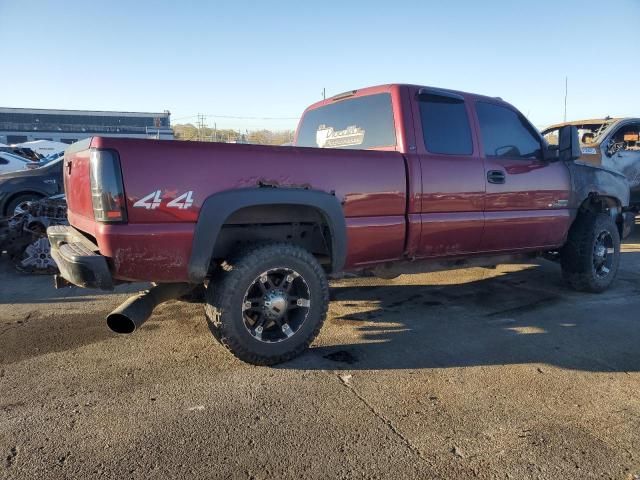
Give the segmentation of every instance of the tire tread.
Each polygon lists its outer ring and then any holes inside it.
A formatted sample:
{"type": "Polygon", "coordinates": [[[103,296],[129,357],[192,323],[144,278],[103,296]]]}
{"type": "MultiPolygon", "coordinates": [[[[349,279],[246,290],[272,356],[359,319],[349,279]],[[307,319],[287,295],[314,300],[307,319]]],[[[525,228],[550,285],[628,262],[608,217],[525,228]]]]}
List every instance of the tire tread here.
{"type": "Polygon", "coordinates": [[[570,229],[567,241],[561,252],[561,262],[563,278],[573,290],[595,293],[599,293],[607,289],[616,277],[618,267],[620,244],[619,234],[616,226],[609,215],[603,213],[597,214],[586,212],[580,214],[570,229]],[[594,231],[601,228],[607,228],[613,236],[617,257],[614,261],[614,270],[611,275],[607,277],[605,282],[600,281],[594,276],[592,267],[593,253],[594,231]]]}
{"type": "Polygon", "coordinates": [[[220,269],[215,273],[207,289],[206,295],[205,312],[213,334],[225,348],[242,361],[256,365],[273,365],[287,361],[299,355],[308,348],[318,335],[326,317],[329,303],[329,292],[328,285],[324,271],[313,255],[300,247],[286,243],[268,243],[266,244],[254,244],[240,251],[226,262],[230,268],[220,269]],[[286,255],[305,262],[313,271],[320,281],[322,301],[320,320],[305,340],[294,348],[282,354],[267,356],[255,353],[245,346],[233,333],[225,320],[225,314],[238,306],[233,306],[231,293],[242,287],[254,266],[269,261],[275,255],[286,255]]]}

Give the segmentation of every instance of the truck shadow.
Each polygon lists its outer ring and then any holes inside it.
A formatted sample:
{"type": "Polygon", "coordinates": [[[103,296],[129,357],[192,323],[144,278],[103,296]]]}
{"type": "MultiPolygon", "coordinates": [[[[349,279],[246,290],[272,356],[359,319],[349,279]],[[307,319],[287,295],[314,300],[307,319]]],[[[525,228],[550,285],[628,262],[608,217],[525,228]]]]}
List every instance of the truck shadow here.
{"type": "Polygon", "coordinates": [[[6,255],[0,255],[0,305],[7,304],[31,304],[72,303],[92,301],[116,293],[131,293],[148,288],[148,283],[123,284],[117,286],[115,292],[96,290],[91,290],[73,287],[54,289],[53,274],[41,275],[18,272],[6,255]]]}
{"type": "Polygon", "coordinates": [[[622,254],[622,267],[614,287],[602,294],[588,294],[571,291],[563,284],[558,266],[547,262],[521,270],[461,284],[439,285],[397,285],[382,282],[365,286],[338,285],[332,289],[337,311],[358,309],[357,312],[331,316],[327,323],[351,330],[344,335],[353,342],[340,343],[339,333],[335,334],[336,345],[312,347],[309,353],[282,367],[306,369],[416,369],[542,363],[564,368],[588,371],[627,372],[640,371],[639,329],[640,283],[635,266],[640,265],[640,251],[622,254]]]}
{"type": "MultiPolygon", "coordinates": [[[[51,353],[70,350],[100,342],[116,336],[106,328],[103,316],[123,300],[113,295],[130,293],[146,288],[148,284],[134,284],[118,286],[114,292],[105,292],[76,288],[54,289],[52,275],[33,275],[17,272],[6,256],[0,259],[0,366],[51,353]]],[[[148,326],[152,328],[158,328],[154,325],[148,326]]]]}

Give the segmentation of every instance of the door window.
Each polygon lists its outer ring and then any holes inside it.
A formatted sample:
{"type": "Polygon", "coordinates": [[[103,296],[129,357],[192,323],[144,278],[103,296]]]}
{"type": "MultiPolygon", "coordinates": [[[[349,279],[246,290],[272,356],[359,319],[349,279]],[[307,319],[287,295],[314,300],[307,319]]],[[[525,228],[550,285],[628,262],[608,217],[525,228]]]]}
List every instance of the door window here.
{"type": "Polygon", "coordinates": [[[631,151],[640,153],[640,124],[632,123],[619,128],[611,137],[606,146],[608,155],[610,156],[619,151],[631,151]]]}
{"type": "Polygon", "coordinates": [[[490,157],[525,159],[542,159],[542,147],[539,136],[533,126],[528,122],[524,116],[509,108],[502,106],[484,102],[477,102],[476,107],[485,156],[490,157]]]}
{"type": "Polygon", "coordinates": [[[432,94],[426,94],[419,97],[420,114],[422,123],[423,136],[426,149],[433,154],[469,155],[473,153],[472,136],[464,100],[447,96],[432,94]]]}

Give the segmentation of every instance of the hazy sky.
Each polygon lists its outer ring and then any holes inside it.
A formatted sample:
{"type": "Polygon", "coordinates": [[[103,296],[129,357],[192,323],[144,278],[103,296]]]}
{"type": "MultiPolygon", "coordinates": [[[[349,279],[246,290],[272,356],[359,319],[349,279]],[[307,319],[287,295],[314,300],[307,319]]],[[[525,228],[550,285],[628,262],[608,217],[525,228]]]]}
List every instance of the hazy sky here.
{"type": "Polygon", "coordinates": [[[171,110],[173,123],[196,122],[195,114],[248,117],[292,117],[284,120],[240,120],[209,117],[208,123],[223,128],[291,128],[306,105],[320,99],[324,87],[328,96],[355,88],[382,83],[403,82],[445,87],[502,97],[520,109],[538,126],[563,120],[564,78],[569,78],[568,118],[640,115],[640,0],[440,1],[238,1],[54,1],[0,0],[0,57],[3,61],[0,77],[0,106],[46,108],[146,111],[171,110]]]}

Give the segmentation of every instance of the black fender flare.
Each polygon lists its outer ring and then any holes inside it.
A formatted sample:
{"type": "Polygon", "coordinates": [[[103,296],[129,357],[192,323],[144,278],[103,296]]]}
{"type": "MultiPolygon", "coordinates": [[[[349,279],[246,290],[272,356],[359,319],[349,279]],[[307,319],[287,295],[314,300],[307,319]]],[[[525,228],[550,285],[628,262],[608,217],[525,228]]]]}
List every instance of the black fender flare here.
{"type": "Polygon", "coordinates": [[[338,272],[343,268],[346,258],[347,243],[346,224],[342,207],[339,200],[333,195],[323,191],[288,188],[244,188],[224,191],[214,194],[205,199],[200,210],[194,233],[191,254],[188,267],[189,282],[194,283],[202,283],[207,275],[216,242],[221,229],[229,217],[235,212],[243,208],[262,205],[297,205],[313,207],[319,210],[323,214],[331,232],[332,262],[331,272],[338,272]]]}

